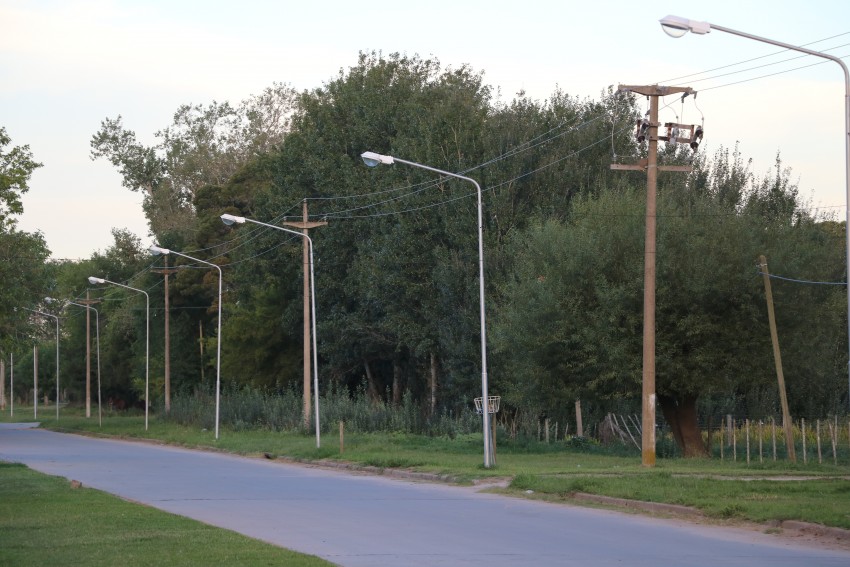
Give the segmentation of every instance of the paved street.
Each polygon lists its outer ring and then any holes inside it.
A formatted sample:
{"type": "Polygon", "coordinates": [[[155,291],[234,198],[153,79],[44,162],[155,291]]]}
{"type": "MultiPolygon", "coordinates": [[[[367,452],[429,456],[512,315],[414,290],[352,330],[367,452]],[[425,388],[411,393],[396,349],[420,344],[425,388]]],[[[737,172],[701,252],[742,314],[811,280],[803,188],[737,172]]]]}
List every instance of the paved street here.
{"type": "Polygon", "coordinates": [[[751,531],[711,527],[598,510],[534,502],[478,492],[471,488],[409,482],[142,443],[88,438],[23,427],[19,424],[0,424],[0,459],[25,464],[38,471],[78,480],[84,485],[326,559],[344,566],[512,566],[647,566],[845,567],[850,564],[850,552],[815,549],[787,539],[751,531]]]}

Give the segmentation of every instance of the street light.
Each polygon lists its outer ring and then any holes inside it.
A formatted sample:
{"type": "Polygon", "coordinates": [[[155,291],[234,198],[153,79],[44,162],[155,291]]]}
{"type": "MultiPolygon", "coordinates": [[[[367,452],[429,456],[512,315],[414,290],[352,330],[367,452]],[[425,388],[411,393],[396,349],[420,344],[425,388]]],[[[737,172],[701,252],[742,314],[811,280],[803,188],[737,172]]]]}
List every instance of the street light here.
{"type": "Polygon", "coordinates": [[[59,420],[59,405],[60,383],[59,347],[59,317],[51,314],[40,311],[27,308],[23,309],[45,316],[54,318],[56,323],[56,419],[59,420]]]}
{"type": "Polygon", "coordinates": [[[705,22],[696,21],[681,17],[669,15],[660,20],[662,28],[669,36],[676,38],[681,37],[689,31],[699,35],[707,34],[713,29],[746,38],[833,61],[840,65],[844,73],[845,85],[845,178],[846,216],[845,220],[846,238],[846,257],[848,281],[847,290],[848,340],[848,402],[850,402],[850,72],[841,58],[821,52],[750,34],[736,30],[705,22]]]}
{"type": "Polygon", "coordinates": [[[149,248],[149,252],[154,255],[166,255],[173,254],[216,268],[219,274],[218,299],[217,362],[216,393],[215,416],[215,440],[219,438],[220,395],[220,379],[221,357],[221,330],[222,308],[222,270],[218,265],[172,250],[153,245],[149,248]]]}
{"type": "Polygon", "coordinates": [[[293,234],[302,237],[308,242],[309,254],[310,286],[312,317],[313,364],[314,381],[316,444],[318,449],[320,446],[320,427],[319,404],[319,388],[317,366],[317,347],[315,285],[314,275],[313,244],[312,240],[308,235],[293,230],[230,214],[222,214],[220,218],[225,225],[241,224],[248,222],[293,234]]]}
{"type": "Polygon", "coordinates": [[[104,284],[110,284],[114,285],[144,294],[146,299],[146,367],[145,390],[145,430],[148,431],[149,399],[149,340],[150,336],[149,329],[150,314],[149,299],[148,293],[140,289],[101,278],[91,276],[87,279],[91,285],[104,284]]]}
{"type": "MultiPolygon", "coordinates": [[[[66,304],[73,305],[94,311],[96,316],[96,332],[97,354],[97,371],[98,393],[98,409],[99,425],[102,426],[101,392],[100,356],[99,339],[99,313],[97,309],[91,306],[78,303],[71,301],[66,301],[66,304]]],[[[45,301],[49,303],[57,302],[57,300],[46,296],[45,301]]]]}
{"type": "Polygon", "coordinates": [[[396,162],[470,182],[475,186],[477,193],[478,235],[479,269],[480,324],[482,379],[482,393],[484,452],[484,468],[489,468],[493,459],[493,453],[490,435],[490,425],[486,349],[485,301],[483,229],[482,194],[480,186],[474,179],[414,162],[409,161],[368,151],[361,154],[361,158],[368,167],[374,167],[381,164],[390,165],[396,162]]]}

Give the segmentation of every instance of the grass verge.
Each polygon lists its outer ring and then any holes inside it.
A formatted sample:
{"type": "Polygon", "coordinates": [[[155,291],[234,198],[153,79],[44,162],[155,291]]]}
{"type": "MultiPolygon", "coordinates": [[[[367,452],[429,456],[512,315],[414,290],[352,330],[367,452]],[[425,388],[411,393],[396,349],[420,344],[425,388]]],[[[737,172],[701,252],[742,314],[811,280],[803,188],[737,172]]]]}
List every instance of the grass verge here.
{"type": "Polygon", "coordinates": [[[601,447],[592,442],[568,443],[561,441],[549,444],[533,441],[498,439],[496,467],[483,469],[483,449],[480,435],[459,435],[453,438],[390,433],[346,434],[342,448],[338,434],[322,436],[321,448],[317,448],[315,436],[258,429],[234,431],[223,429],[217,441],[211,431],[181,426],[154,418],[145,432],[143,417],[108,416],[100,427],[95,419],[88,419],[68,413],[57,422],[51,418],[41,425],[53,429],[128,438],[145,438],[188,447],[219,450],[246,455],[262,455],[310,461],[336,461],[388,469],[407,469],[450,477],[462,482],[497,477],[511,479],[515,494],[530,490],[561,500],[576,492],[696,507],[710,517],[737,519],[757,522],[797,520],[850,529],[850,467],[811,461],[807,464],[768,460],[751,462],[713,459],[659,459],[655,468],[642,467],[639,453],[626,448],[614,449],[601,447]]]}
{"type": "Polygon", "coordinates": [[[20,567],[50,565],[84,565],[89,567],[121,565],[130,566],[159,565],[169,567],[205,565],[222,565],[320,567],[333,565],[316,557],[301,554],[248,538],[242,535],[148,507],[131,503],[93,489],[72,487],[66,479],[36,473],[23,465],[0,462],[0,564],[20,567]]]}

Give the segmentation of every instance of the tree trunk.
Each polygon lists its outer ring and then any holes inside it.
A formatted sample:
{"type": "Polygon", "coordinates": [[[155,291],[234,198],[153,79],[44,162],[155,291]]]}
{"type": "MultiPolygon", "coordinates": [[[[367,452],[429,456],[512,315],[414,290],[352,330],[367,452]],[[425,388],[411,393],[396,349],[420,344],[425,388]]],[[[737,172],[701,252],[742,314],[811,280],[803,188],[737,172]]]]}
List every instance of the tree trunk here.
{"type": "Polygon", "coordinates": [[[368,360],[364,359],[363,362],[367,380],[367,397],[371,404],[376,405],[381,402],[381,394],[377,385],[368,360]]]}
{"type": "Polygon", "coordinates": [[[675,440],[685,457],[704,457],[709,455],[702,437],[698,421],[696,406],[697,396],[689,395],[678,397],[658,395],[659,400],[663,414],[672,431],[675,440]]]}
{"type": "Polygon", "coordinates": [[[402,372],[401,366],[398,360],[394,360],[393,363],[392,397],[392,403],[397,406],[401,404],[403,395],[402,372]]]}
{"type": "Polygon", "coordinates": [[[433,416],[436,410],[437,386],[438,369],[437,368],[437,358],[436,354],[432,352],[430,355],[430,378],[429,382],[430,398],[430,415],[433,416]]]}

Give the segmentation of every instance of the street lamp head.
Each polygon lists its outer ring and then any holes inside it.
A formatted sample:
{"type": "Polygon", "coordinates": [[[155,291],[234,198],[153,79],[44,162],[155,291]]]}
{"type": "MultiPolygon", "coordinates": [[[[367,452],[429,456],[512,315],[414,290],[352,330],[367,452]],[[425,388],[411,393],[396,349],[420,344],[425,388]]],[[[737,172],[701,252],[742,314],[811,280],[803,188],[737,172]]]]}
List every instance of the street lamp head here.
{"type": "Polygon", "coordinates": [[[237,216],[229,214],[222,214],[220,217],[223,223],[229,226],[235,223],[241,224],[246,222],[245,217],[237,216]]]}
{"type": "Polygon", "coordinates": [[[672,15],[668,15],[660,20],[661,25],[664,32],[671,37],[676,38],[682,37],[689,31],[699,35],[708,34],[711,30],[711,25],[707,22],[696,21],[681,17],[672,15]]]}
{"type": "Polygon", "coordinates": [[[369,167],[375,167],[380,164],[385,164],[389,165],[394,163],[394,158],[391,156],[382,155],[371,151],[368,151],[361,154],[361,157],[365,165],[369,167]]]}
{"type": "Polygon", "coordinates": [[[171,250],[163,248],[153,245],[149,247],[149,252],[153,255],[166,255],[170,254],[171,250]]]}
{"type": "Polygon", "coordinates": [[[88,279],[89,283],[93,285],[106,283],[104,279],[91,276],[88,279]]]}

